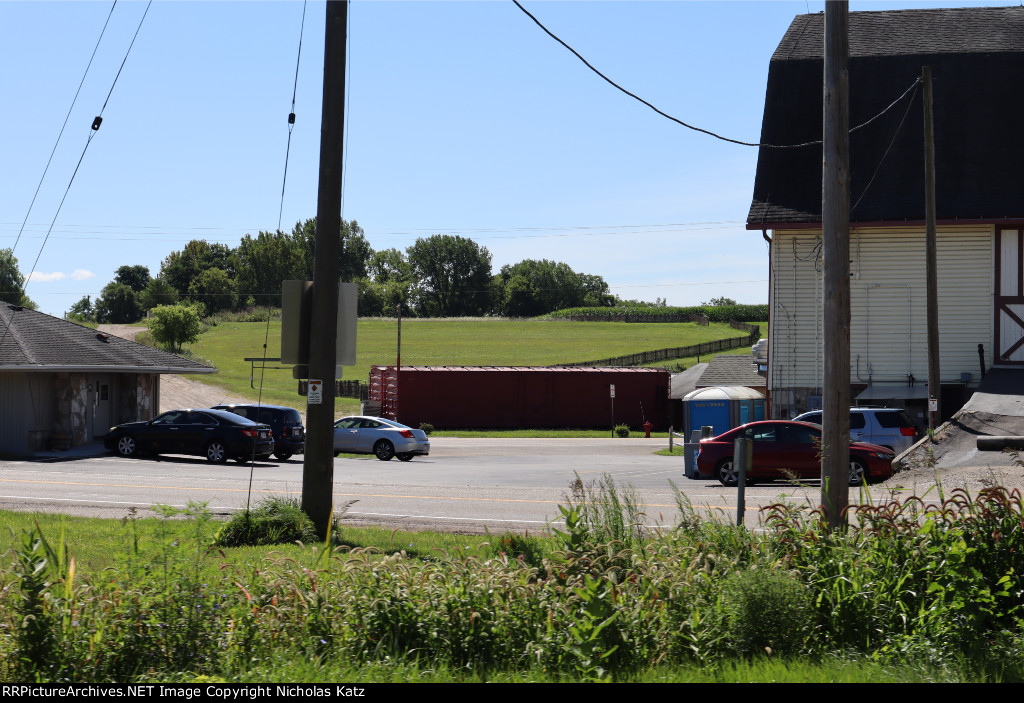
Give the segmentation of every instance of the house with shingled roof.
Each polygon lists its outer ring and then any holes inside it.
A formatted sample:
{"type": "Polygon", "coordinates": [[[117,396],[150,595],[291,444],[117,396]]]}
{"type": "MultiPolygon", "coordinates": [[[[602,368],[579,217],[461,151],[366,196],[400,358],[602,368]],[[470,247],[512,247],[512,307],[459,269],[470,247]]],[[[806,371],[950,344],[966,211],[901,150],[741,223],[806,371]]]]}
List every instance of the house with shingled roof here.
{"type": "MultiPolygon", "coordinates": [[[[973,7],[849,13],[851,392],[856,404],[904,407],[925,425],[927,362],[923,101],[918,79],[929,65],[933,76],[940,356],[943,413],[947,418],[963,404],[977,386],[987,366],[1024,367],[1024,51],[1024,7],[973,7]]],[[[771,58],[754,190],[746,224],[770,243],[770,309],[767,386],[772,417],[791,417],[820,404],[824,369],[822,250],[822,144],[775,149],[822,139],[824,14],[797,15],[771,58]]]]}
{"type": "Polygon", "coordinates": [[[720,354],[713,357],[695,383],[695,389],[711,387],[736,386],[748,387],[761,393],[765,393],[765,378],[757,373],[755,365],[749,354],[720,354]]]}
{"type": "Polygon", "coordinates": [[[2,303],[0,307],[0,426],[0,452],[27,453],[50,446],[61,448],[86,444],[105,435],[111,426],[125,422],[149,419],[155,416],[159,401],[159,381],[162,374],[214,374],[217,369],[178,356],[23,307],[2,303]]]}

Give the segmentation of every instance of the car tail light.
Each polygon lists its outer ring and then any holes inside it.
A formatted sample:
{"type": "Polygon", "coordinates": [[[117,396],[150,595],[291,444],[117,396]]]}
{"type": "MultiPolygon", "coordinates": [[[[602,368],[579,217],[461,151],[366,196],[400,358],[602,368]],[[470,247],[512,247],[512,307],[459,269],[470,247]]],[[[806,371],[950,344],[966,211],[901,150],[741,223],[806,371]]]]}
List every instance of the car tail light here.
{"type": "Polygon", "coordinates": [[[250,438],[258,436],[258,432],[254,430],[247,429],[243,429],[242,432],[243,435],[250,438]]]}
{"type": "Polygon", "coordinates": [[[401,436],[405,437],[406,438],[413,438],[414,436],[412,431],[408,429],[404,429],[400,431],[401,436]]]}
{"type": "Polygon", "coordinates": [[[916,432],[915,428],[911,427],[901,427],[900,432],[902,436],[909,436],[911,437],[916,436],[916,432]]]}

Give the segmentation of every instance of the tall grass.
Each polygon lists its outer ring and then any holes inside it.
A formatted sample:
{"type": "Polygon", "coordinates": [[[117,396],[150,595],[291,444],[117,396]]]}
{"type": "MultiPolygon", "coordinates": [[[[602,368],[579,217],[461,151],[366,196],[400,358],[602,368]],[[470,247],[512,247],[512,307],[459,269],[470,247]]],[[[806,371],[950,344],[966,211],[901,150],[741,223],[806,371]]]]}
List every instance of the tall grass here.
{"type": "Polygon", "coordinates": [[[703,518],[682,500],[679,523],[648,531],[631,490],[605,477],[589,485],[575,479],[562,507],[566,526],[548,536],[491,535],[487,541],[411,553],[396,542],[389,551],[357,545],[348,527],[339,548],[325,545],[249,551],[243,561],[213,544],[215,530],[203,506],[192,506],[183,514],[167,508],[154,529],[138,519],[125,520],[119,548],[104,569],[77,570],[63,535],[45,536],[35,524],[16,535],[0,573],[0,680],[38,681],[251,680],[252,671],[280,672],[285,679],[356,670],[385,681],[419,672],[441,672],[438,680],[681,680],[697,671],[728,679],[728,672],[779,671],[771,662],[805,662],[816,673],[839,661],[865,667],[904,667],[917,680],[1021,680],[1024,676],[1022,610],[1024,603],[1024,520],[1021,493],[993,487],[972,495],[958,489],[933,504],[914,497],[854,508],[854,525],[844,535],[826,530],[817,514],[778,504],[769,509],[761,532],[703,518]]]}

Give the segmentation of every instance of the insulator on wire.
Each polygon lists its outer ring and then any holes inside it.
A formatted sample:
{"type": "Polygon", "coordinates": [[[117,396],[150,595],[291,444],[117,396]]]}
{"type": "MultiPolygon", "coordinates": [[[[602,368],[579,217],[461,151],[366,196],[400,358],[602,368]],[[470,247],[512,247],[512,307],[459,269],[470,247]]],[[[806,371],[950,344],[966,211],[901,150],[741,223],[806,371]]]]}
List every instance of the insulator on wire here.
{"type": "Polygon", "coordinates": [[[295,122],[295,113],[290,113],[288,119],[288,123],[290,124],[294,124],[295,122]]]}
{"type": "Polygon", "coordinates": [[[97,131],[99,129],[103,119],[101,116],[96,116],[93,123],[91,128],[93,131],[97,131]]]}

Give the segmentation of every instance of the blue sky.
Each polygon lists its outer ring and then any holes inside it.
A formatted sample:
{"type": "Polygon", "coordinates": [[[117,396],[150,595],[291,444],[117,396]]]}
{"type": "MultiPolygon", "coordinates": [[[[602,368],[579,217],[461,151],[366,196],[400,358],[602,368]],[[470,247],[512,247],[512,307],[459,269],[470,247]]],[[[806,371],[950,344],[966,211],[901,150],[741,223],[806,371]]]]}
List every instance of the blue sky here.
{"type": "MultiPolygon", "coordinates": [[[[442,233],[470,237],[492,252],[494,270],[526,258],[562,260],[580,272],[602,275],[619,296],[688,305],[723,295],[748,303],[767,302],[767,247],[759,234],[743,227],[752,191],[757,149],[722,142],[676,125],[606,84],[509,2],[387,2],[356,0],[351,4],[344,218],[358,220],[374,249],[409,247],[417,238],[442,233]]],[[[111,18],[15,251],[23,274],[33,272],[26,291],[45,313],[60,315],[84,295],[96,296],[121,264],[143,264],[156,276],[163,258],[195,237],[235,246],[243,235],[277,228],[303,2],[153,2],[108,101],[107,97],[147,3],[113,2],[0,2],[0,97],[7,123],[0,140],[0,249],[13,246],[105,20],[111,18]],[[106,101],[103,124],[86,149],[90,126],[106,101]]],[[[769,58],[795,15],[823,10],[822,1],[547,2],[523,0],[523,5],[608,77],[675,117],[733,138],[758,141],[769,58]]],[[[282,229],[315,215],[322,83],[324,2],[307,5],[282,229]]],[[[959,2],[851,2],[851,11],[970,5],[959,2]]]]}

